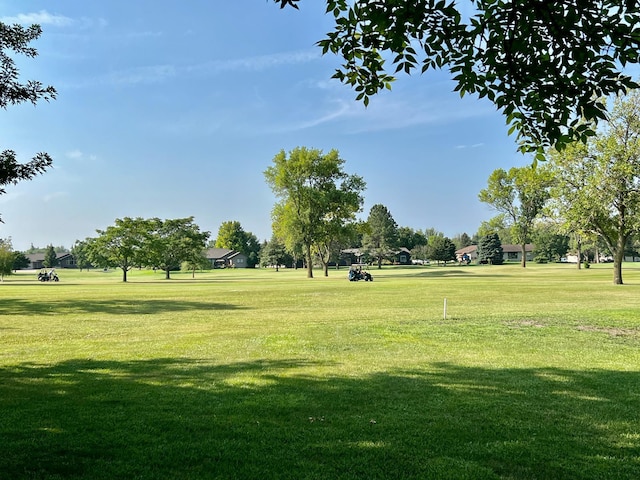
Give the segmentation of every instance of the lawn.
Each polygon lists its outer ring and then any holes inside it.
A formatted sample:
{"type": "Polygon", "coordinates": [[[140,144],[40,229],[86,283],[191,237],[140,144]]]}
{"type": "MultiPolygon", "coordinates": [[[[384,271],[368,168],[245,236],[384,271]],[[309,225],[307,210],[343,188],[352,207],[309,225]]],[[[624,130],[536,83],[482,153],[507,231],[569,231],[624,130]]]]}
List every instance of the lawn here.
{"type": "Polygon", "coordinates": [[[33,272],[10,276],[0,286],[0,479],[634,479],[640,477],[640,265],[625,264],[623,286],[613,286],[611,265],[595,265],[587,270],[559,265],[464,266],[373,269],[374,282],[348,282],[345,270],[331,270],[329,278],[306,279],[303,270],[222,270],[192,274],[176,272],[168,282],[162,272],[132,271],[124,284],[119,271],[60,271],[60,283],[38,283],[33,272]]]}

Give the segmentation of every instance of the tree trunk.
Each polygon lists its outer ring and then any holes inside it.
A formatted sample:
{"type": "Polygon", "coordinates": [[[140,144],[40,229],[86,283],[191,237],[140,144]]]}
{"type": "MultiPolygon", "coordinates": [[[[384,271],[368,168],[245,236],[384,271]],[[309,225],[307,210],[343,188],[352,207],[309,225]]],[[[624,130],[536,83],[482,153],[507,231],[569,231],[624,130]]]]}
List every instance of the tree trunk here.
{"type": "Polygon", "coordinates": [[[526,245],[522,243],[521,248],[522,255],[521,264],[522,268],[525,268],[526,266],[526,245]]]}
{"type": "Polygon", "coordinates": [[[165,279],[168,280],[170,279],[170,269],[168,266],[165,271],[165,279]]]}
{"type": "Polygon", "coordinates": [[[624,257],[624,249],[626,242],[626,237],[619,234],[616,246],[615,252],[613,252],[614,261],[613,270],[614,270],[613,277],[613,285],[623,285],[622,272],[622,264],[624,257]]]}
{"type": "Polygon", "coordinates": [[[126,268],[122,268],[123,272],[123,282],[127,283],[127,274],[128,268],[124,267],[126,268]]]}
{"type": "Polygon", "coordinates": [[[311,245],[305,245],[305,255],[307,266],[307,278],[313,278],[312,258],[311,257],[311,245]]]}
{"type": "Polygon", "coordinates": [[[324,276],[326,277],[330,276],[328,274],[328,262],[326,263],[323,262],[323,268],[324,276]]]}

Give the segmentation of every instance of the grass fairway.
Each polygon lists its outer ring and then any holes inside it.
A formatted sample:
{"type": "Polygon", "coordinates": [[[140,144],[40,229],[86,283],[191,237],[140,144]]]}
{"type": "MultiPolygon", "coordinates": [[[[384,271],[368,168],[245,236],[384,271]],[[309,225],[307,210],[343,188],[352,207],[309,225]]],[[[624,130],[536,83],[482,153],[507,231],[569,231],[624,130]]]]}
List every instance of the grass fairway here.
{"type": "Polygon", "coordinates": [[[307,280],[304,271],[224,270],[191,275],[178,273],[166,282],[162,273],[132,271],[124,285],[120,273],[60,271],[61,283],[39,284],[33,274],[17,274],[0,283],[0,479],[397,479],[640,479],[640,266],[629,264],[624,267],[625,286],[613,286],[610,264],[579,271],[570,265],[434,267],[373,269],[374,282],[347,282],[346,271],[330,271],[330,277],[307,280]]]}

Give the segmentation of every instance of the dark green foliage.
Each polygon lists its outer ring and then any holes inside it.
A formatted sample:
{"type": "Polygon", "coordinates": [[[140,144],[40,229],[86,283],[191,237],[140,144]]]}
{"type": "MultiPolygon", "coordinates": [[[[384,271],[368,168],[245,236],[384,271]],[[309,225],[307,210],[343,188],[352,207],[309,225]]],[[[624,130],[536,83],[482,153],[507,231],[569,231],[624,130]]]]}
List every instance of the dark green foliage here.
{"type": "Polygon", "coordinates": [[[456,247],[452,240],[447,237],[441,236],[434,236],[430,238],[430,242],[428,246],[428,255],[430,260],[435,260],[437,263],[444,262],[445,264],[449,261],[455,260],[456,257],[455,253],[456,247]]]}
{"type": "Polygon", "coordinates": [[[43,265],[48,268],[51,268],[57,266],[59,262],[58,261],[57,254],[53,246],[54,245],[49,245],[47,248],[43,262],[43,265]]]}
{"type": "Polygon", "coordinates": [[[204,250],[210,234],[209,232],[201,232],[198,226],[193,221],[193,216],[188,218],[163,220],[155,218],[143,223],[149,229],[144,235],[144,241],[142,248],[146,265],[155,267],[165,272],[165,278],[170,280],[170,271],[179,270],[182,262],[201,263],[204,250]]]}
{"type": "Polygon", "coordinates": [[[12,247],[11,238],[7,239],[0,239],[0,280],[3,280],[5,275],[9,275],[12,273],[15,256],[12,247]]]}
{"type": "Polygon", "coordinates": [[[288,253],[284,243],[274,236],[270,240],[264,242],[260,251],[260,262],[263,267],[274,266],[278,271],[280,265],[291,265],[293,262],[293,257],[288,253]]]}
{"type": "Polygon", "coordinates": [[[313,252],[321,259],[325,276],[328,275],[328,262],[335,249],[335,243],[350,237],[351,226],[357,221],[355,216],[361,209],[363,201],[362,193],[367,185],[360,176],[347,174],[343,169],[345,161],[335,149],[326,154],[320,150],[303,147],[296,147],[287,154],[284,150],[274,157],[272,166],[264,172],[266,181],[279,201],[275,205],[272,212],[274,234],[283,240],[289,252],[301,252],[306,264],[308,278],[313,278],[313,252]]]}
{"type": "Polygon", "coordinates": [[[89,268],[92,266],[89,260],[89,255],[86,241],[76,241],[74,245],[71,250],[71,253],[73,256],[77,267],[81,270],[85,268],[89,268]]]}
{"type": "Polygon", "coordinates": [[[452,239],[455,244],[457,249],[460,249],[474,244],[470,236],[466,233],[466,232],[461,234],[457,235],[452,239]]]}
{"type": "Polygon", "coordinates": [[[546,228],[540,228],[535,233],[533,237],[534,245],[535,245],[533,254],[536,262],[556,262],[566,255],[569,250],[569,236],[556,233],[546,228]]]}
{"type": "MultiPolygon", "coordinates": [[[[544,147],[551,146],[561,149],[573,140],[584,141],[595,133],[595,124],[606,117],[606,108],[601,98],[638,86],[622,69],[639,61],[640,39],[636,28],[640,20],[640,8],[636,2],[617,0],[595,0],[591,1],[561,0],[553,1],[473,0],[471,9],[461,8],[453,1],[420,0],[408,2],[389,0],[326,0],[327,12],[335,17],[335,27],[318,44],[324,53],[332,52],[345,60],[333,76],[356,90],[357,98],[367,105],[371,96],[390,86],[396,73],[448,69],[461,95],[473,94],[491,101],[505,116],[511,132],[517,131],[523,152],[536,152],[536,160],[544,159],[544,147]]],[[[298,0],[274,0],[277,4],[297,6],[298,0]]]]}
{"type": "Polygon", "coordinates": [[[30,262],[29,260],[23,252],[16,251],[14,253],[13,270],[17,270],[24,269],[28,268],[30,266],[30,262]]]}
{"type": "Polygon", "coordinates": [[[404,247],[412,251],[415,247],[427,245],[428,242],[426,236],[420,231],[415,231],[409,227],[399,227],[397,230],[397,243],[399,247],[404,247]]]}
{"type": "Polygon", "coordinates": [[[499,265],[503,263],[503,251],[498,233],[491,233],[480,239],[478,246],[478,263],[486,263],[495,265],[499,265]]]}
{"type": "Polygon", "coordinates": [[[367,232],[363,237],[363,248],[370,257],[376,259],[379,269],[383,260],[393,255],[395,250],[398,246],[398,228],[396,223],[387,207],[381,204],[376,204],[371,209],[367,220],[368,226],[367,232]]]}
{"type": "Polygon", "coordinates": [[[248,267],[252,268],[259,263],[260,244],[256,236],[252,233],[244,230],[239,221],[225,221],[220,226],[215,244],[215,248],[224,248],[241,252],[247,256],[248,267]]]}
{"type": "MultiPolygon", "coordinates": [[[[19,72],[12,57],[16,54],[21,54],[29,58],[37,56],[36,48],[28,47],[31,42],[38,39],[42,33],[39,25],[32,25],[26,28],[20,25],[14,25],[10,26],[0,22],[0,107],[5,109],[9,106],[25,102],[29,102],[35,105],[41,99],[47,100],[54,99],[56,95],[55,89],[50,86],[45,87],[40,82],[31,80],[23,84],[18,82],[19,72]]],[[[51,157],[45,153],[39,153],[30,161],[24,164],[18,163],[14,150],[4,150],[0,155],[0,195],[6,193],[4,187],[10,184],[15,184],[23,180],[28,180],[45,171],[52,163],[51,157]]]]}

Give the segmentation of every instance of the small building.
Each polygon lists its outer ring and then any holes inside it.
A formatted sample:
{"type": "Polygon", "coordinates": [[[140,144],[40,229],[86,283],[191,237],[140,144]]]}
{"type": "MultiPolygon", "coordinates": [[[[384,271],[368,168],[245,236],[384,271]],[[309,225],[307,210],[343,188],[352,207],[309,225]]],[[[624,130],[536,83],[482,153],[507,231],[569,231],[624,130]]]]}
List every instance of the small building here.
{"type": "MultiPolygon", "coordinates": [[[[367,256],[364,251],[359,248],[350,248],[341,250],[341,257],[339,265],[348,265],[364,263],[363,258],[367,256]]],[[[411,251],[405,247],[400,247],[399,250],[390,252],[388,258],[396,265],[412,265],[411,251]]]]}
{"type": "Polygon", "coordinates": [[[362,263],[362,258],[364,254],[359,248],[350,248],[341,250],[340,261],[337,263],[341,266],[349,266],[353,264],[357,264],[362,263]]]}
{"type": "MultiPolygon", "coordinates": [[[[71,253],[57,253],[57,260],[58,262],[55,268],[78,268],[74,257],[71,253]]],[[[30,263],[29,269],[36,269],[36,270],[44,268],[44,263],[45,253],[34,253],[32,254],[25,254],[26,258],[29,259],[30,263]]]]}
{"type": "Polygon", "coordinates": [[[212,248],[207,250],[206,257],[211,264],[211,268],[248,268],[247,256],[239,251],[220,248],[212,248]]]}
{"type": "MultiPolygon", "coordinates": [[[[513,261],[522,262],[522,245],[502,245],[503,253],[503,261],[513,261]]],[[[526,244],[525,247],[526,261],[533,261],[533,256],[534,244],[526,244]]]]}
{"type": "Polygon", "coordinates": [[[405,247],[401,247],[396,253],[395,251],[394,259],[394,263],[401,265],[412,265],[411,255],[411,251],[405,247]]]}
{"type": "MultiPolygon", "coordinates": [[[[509,261],[513,262],[515,261],[520,262],[522,259],[522,249],[521,245],[516,245],[502,244],[503,255],[503,259],[505,262],[509,261]]],[[[478,245],[471,245],[466,247],[456,250],[456,258],[458,262],[462,262],[465,254],[468,256],[470,261],[476,261],[478,257],[478,245]]],[[[525,244],[526,261],[532,261],[534,246],[533,244],[525,244]]]]}
{"type": "Polygon", "coordinates": [[[455,255],[456,253],[456,260],[459,262],[463,262],[465,259],[465,255],[468,257],[469,261],[473,262],[477,260],[478,256],[477,251],[477,245],[469,245],[471,246],[464,247],[460,249],[456,250],[455,255]]]}

